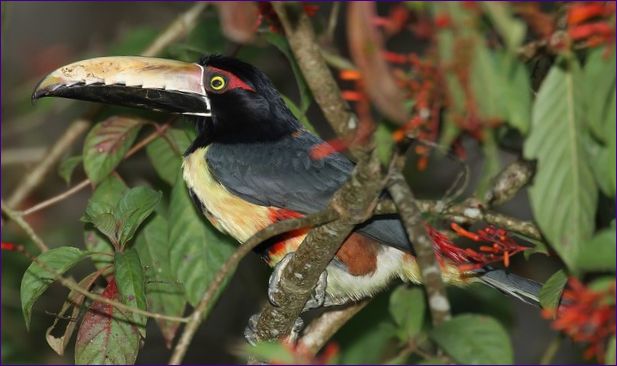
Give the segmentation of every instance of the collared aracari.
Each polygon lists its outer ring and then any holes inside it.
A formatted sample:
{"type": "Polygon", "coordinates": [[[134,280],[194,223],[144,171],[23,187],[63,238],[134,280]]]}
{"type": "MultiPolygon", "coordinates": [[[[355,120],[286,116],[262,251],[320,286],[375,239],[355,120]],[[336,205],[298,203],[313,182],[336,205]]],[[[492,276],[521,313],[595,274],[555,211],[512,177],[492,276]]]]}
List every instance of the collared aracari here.
{"type": "MultiPolygon", "coordinates": [[[[130,106],[194,116],[198,134],[196,139],[184,154],[183,176],[194,202],[214,226],[242,243],[257,232],[277,221],[317,212],[326,208],[332,195],[348,178],[354,166],[343,154],[333,153],[321,159],[313,159],[310,151],[325,141],[304,129],[284,103],[279,93],[265,74],[253,66],[233,58],[211,55],[193,63],[142,57],[103,57],[78,62],[59,68],[41,81],[33,94],[33,98],[53,96],[130,106]]],[[[310,306],[342,304],[374,295],[395,278],[418,283],[422,280],[413,253],[401,222],[395,217],[375,217],[358,227],[345,241],[321,278],[310,306]]],[[[444,261],[443,277],[446,282],[459,285],[480,281],[527,302],[537,303],[540,284],[497,269],[487,268],[462,274],[457,267],[444,261]]],[[[265,249],[264,256],[269,265],[276,266],[271,283],[272,290],[287,255],[295,251],[307,232],[296,232],[285,236],[265,249]]]]}

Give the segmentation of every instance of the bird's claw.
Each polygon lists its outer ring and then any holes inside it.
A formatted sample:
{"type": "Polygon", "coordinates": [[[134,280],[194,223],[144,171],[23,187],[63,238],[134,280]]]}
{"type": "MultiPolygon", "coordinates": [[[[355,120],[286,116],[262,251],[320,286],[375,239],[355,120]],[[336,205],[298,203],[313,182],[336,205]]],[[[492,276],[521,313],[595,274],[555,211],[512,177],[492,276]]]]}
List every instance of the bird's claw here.
{"type": "MultiPolygon", "coordinates": [[[[269,280],[268,297],[272,305],[279,307],[280,305],[276,300],[277,294],[281,291],[279,286],[282,274],[284,269],[293,256],[293,253],[288,253],[275,267],[269,280]]],[[[318,281],[303,309],[303,312],[316,308],[321,307],[324,303],[326,295],[327,279],[327,273],[325,270],[320,276],[318,281]]]]}

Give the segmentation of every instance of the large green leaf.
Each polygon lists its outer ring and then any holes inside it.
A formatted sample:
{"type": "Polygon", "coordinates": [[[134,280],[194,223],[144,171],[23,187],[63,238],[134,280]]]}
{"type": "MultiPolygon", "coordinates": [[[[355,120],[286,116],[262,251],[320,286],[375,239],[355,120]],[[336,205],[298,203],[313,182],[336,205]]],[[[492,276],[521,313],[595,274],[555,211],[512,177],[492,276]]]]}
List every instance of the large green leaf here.
{"type": "Polygon", "coordinates": [[[585,118],[594,136],[602,141],[606,141],[606,138],[611,136],[605,134],[607,123],[615,126],[615,120],[614,109],[612,115],[607,119],[607,115],[609,108],[609,103],[614,103],[615,95],[615,69],[616,65],[615,50],[613,49],[607,54],[607,48],[599,47],[590,51],[584,67],[584,82],[585,118]]]}
{"type": "Polygon", "coordinates": [[[504,69],[509,73],[504,81],[505,95],[507,102],[505,106],[507,110],[508,123],[519,130],[523,134],[527,134],[531,120],[531,114],[532,92],[530,78],[525,64],[508,54],[503,56],[501,64],[504,69]]]}
{"type": "Polygon", "coordinates": [[[397,334],[401,341],[407,342],[421,331],[425,316],[426,308],[426,302],[423,290],[417,287],[411,288],[401,285],[394,290],[391,295],[389,305],[389,311],[395,322],[398,327],[397,334]]]}
{"type": "Polygon", "coordinates": [[[115,215],[117,222],[122,226],[118,234],[118,242],[122,245],[129,241],[135,234],[138,228],[148,216],[152,213],[162,197],[162,193],[143,186],[130,189],[126,192],[118,203],[115,215]]]}
{"type": "Polygon", "coordinates": [[[93,183],[97,183],[101,181],[110,174],[121,161],[130,148],[136,138],[143,121],[141,120],[127,117],[113,116],[100,123],[95,124],[86,137],[83,149],[84,168],[88,176],[93,183]]]}
{"type": "Polygon", "coordinates": [[[608,365],[614,365],[616,362],[616,339],[614,334],[610,339],[608,343],[604,362],[608,365]]]}
{"type": "MultiPolygon", "coordinates": [[[[78,331],[75,349],[75,364],[134,364],[139,350],[141,337],[137,328],[133,323],[130,316],[110,305],[96,301],[94,301],[86,313],[78,331]]],[[[108,299],[121,301],[115,280],[112,278],[101,295],[108,299]]]]}
{"type": "Polygon", "coordinates": [[[233,240],[220,233],[204,220],[202,214],[198,212],[190,198],[184,182],[179,179],[172,191],[169,212],[169,232],[170,258],[172,271],[176,274],[178,280],[183,284],[187,301],[194,306],[198,303],[207,287],[221,266],[233,251],[233,240]]]}
{"type": "Polygon", "coordinates": [[[341,364],[376,364],[382,361],[387,344],[396,337],[397,331],[396,327],[390,322],[383,322],[379,323],[369,330],[355,336],[353,342],[342,349],[339,360],[341,364]]]}
{"type": "MultiPolygon", "coordinates": [[[[76,320],[78,317],[84,301],[85,297],[83,294],[73,290],[71,290],[58,315],[54,320],[53,324],[46,330],[46,339],[49,345],[54,351],[62,356],[74,331],[77,324],[76,320]],[[64,320],[66,323],[63,331],[59,337],[54,335],[57,331],[61,330],[60,320],[64,320]],[[70,315],[67,311],[71,310],[70,315]]],[[[79,283],[79,287],[87,291],[92,287],[94,283],[100,276],[101,272],[97,271],[83,278],[79,283]]]]}
{"type": "Polygon", "coordinates": [[[586,243],[583,244],[583,248],[579,253],[576,263],[579,270],[588,271],[614,271],[616,264],[616,233],[614,228],[608,228],[599,232],[590,240],[586,243]]]}
{"type": "Polygon", "coordinates": [[[615,197],[616,189],[616,139],[617,133],[615,119],[615,113],[616,109],[615,104],[615,90],[613,87],[607,111],[604,117],[604,125],[597,128],[603,128],[603,136],[604,144],[599,144],[591,140],[592,149],[594,156],[592,165],[596,181],[600,187],[603,193],[610,197],[615,197]]]}
{"type": "Polygon", "coordinates": [[[484,44],[484,39],[478,36],[474,37],[473,57],[471,68],[471,77],[470,82],[474,98],[479,110],[479,114],[482,119],[491,120],[505,120],[507,116],[505,93],[506,78],[503,73],[503,69],[499,63],[499,59],[496,54],[490,51],[488,47],[484,44]]]}
{"type": "MultiPolygon", "coordinates": [[[[146,284],[146,296],[149,311],[176,316],[182,316],[186,303],[183,290],[177,283],[175,274],[171,271],[169,253],[173,243],[168,240],[168,222],[160,213],[155,213],[154,217],[145,225],[136,238],[135,247],[145,270],[146,284]]],[[[157,322],[169,349],[172,345],[173,339],[181,323],[158,319],[157,322]]]]}
{"type": "Polygon", "coordinates": [[[537,173],[532,186],[529,190],[531,205],[537,222],[551,245],[555,249],[570,268],[574,267],[581,246],[593,235],[595,223],[594,219],[597,203],[597,191],[590,165],[590,160],[582,142],[584,131],[583,108],[583,97],[581,92],[580,73],[576,60],[570,59],[565,63],[555,64],[542,84],[533,107],[531,132],[524,146],[524,153],[527,159],[538,159],[537,173]]]}
{"type": "Polygon", "coordinates": [[[48,250],[37,257],[35,261],[28,267],[22,279],[20,293],[23,313],[27,329],[29,328],[33,305],[44,291],[54,282],[58,275],[63,273],[72,267],[85,257],[86,253],[77,248],[65,246],[48,250]]]}
{"type": "Polygon", "coordinates": [[[508,334],[501,324],[494,319],[483,315],[463,314],[454,317],[450,320],[433,329],[430,334],[433,340],[449,355],[458,363],[467,364],[509,364],[513,363],[513,353],[511,343],[508,334]]]}
{"type": "Polygon", "coordinates": [[[563,270],[559,270],[552,275],[543,285],[539,295],[539,298],[541,306],[546,309],[555,309],[559,303],[564,287],[567,282],[567,276],[563,270]]]}
{"type": "Polygon", "coordinates": [[[158,175],[162,179],[170,185],[174,184],[181,169],[182,159],[183,154],[190,145],[195,136],[184,129],[172,128],[166,132],[165,137],[159,137],[146,146],[146,151],[150,160],[158,175]]]}
{"type": "MultiPolygon", "coordinates": [[[[142,310],[146,310],[147,306],[146,300],[145,279],[141,262],[137,252],[133,247],[123,252],[119,252],[115,254],[115,263],[114,268],[115,279],[122,303],[142,310]]],[[[132,313],[130,318],[132,319],[133,323],[138,329],[144,339],[146,335],[146,329],[145,329],[147,318],[143,315],[132,313]]]]}

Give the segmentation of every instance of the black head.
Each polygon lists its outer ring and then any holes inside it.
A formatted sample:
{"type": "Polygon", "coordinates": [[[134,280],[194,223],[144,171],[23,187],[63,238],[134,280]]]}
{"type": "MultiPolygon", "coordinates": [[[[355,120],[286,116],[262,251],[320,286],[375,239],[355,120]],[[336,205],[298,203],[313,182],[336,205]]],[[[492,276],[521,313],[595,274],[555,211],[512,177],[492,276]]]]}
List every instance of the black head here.
{"type": "Polygon", "coordinates": [[[237,59],[216,55],[211,55],[202,58],[199,63],[204,67],[204,86],[210,102],[211,112],[211,117],[197,119],[199,128],[201,145],[213,142],[229,143],[259,142],[279,139],[298,130],[301,126],[286,105],[270,80],[264,73],[253,66],[237,59]]]}

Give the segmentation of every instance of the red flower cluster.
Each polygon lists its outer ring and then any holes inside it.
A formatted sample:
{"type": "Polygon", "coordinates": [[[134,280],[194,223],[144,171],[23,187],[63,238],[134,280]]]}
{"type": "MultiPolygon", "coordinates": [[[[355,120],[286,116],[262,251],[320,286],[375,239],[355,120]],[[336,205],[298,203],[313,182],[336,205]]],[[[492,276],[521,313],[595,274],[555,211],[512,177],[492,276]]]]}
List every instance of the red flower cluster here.
{"type": "Polygon", "coordinates": [[[562,296],[562,304],[556,309],[543,309],[544,318],[552,319],[556,317],[552,324],[553,328],[565,333],[576,342],[587,343],[588,347],[583,355],[587,358],[594,357],[602,363],[605,353],[606,343],[611,336],[615,335],[616,330],[615,301],[615,281],[604,291],[595,291],[587,287],[576,278],[570,278],[562,296]]]}
{"type": "MultiPolygon", "coordinates": [[[[259,13],[258,26],[262,24],[265,20],[269,24],[269,28],[271,32],[278,33],[284,33],[282,25],[275,11],[270,2],[264,2],[261,1],[257,2],[259,13]]],[[[319,9],[319,6],[317,5],[302,4],[304,12],[310,17],[314,16],[319,9]]]]}
{"type": "Polygon", "coordinates": [[[479,243],[486,243],[479,246],[477,250],[472,248],[462,248],[453,243],[449,238],[432,227],[427,225],[427,230],[434,243],[434,248],[439,257],[449,259],[458,265],[461,271],[467,271],[479,269],[490,263],[498,262],[502,261],[506,267],[509,266],[510,257],[529,248],[518,244],[513,239],[509,237],[506,230],[497,228],[490,226],[483,228],[475,232],[468,231],[456,224],[452,222],[451,227],[454,232],[461,237],[466,238],[479,243]]]}
{"type": "Polygon", "coordinates": [[[614,19],[615,11],[615,2],[608,2],[606,3],[580,3],[573,5],[569,8],[567,20],[568,24],[568,33],[571,39],[575,41],[583,41],[586,46],[591,47],[602,44],[613,45],[615,41],[615,23],[614,19]]]}

